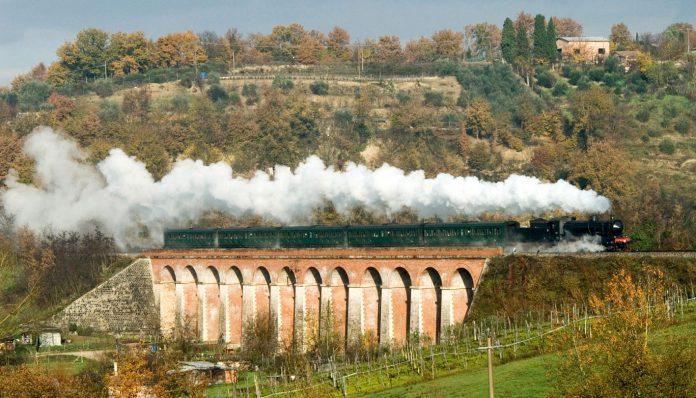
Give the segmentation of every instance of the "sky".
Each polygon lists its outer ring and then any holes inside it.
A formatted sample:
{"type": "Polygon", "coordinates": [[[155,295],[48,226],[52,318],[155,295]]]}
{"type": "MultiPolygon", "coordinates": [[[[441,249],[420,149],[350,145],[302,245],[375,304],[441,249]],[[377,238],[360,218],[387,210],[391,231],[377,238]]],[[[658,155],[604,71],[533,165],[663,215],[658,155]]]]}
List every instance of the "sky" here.
{"type": "Polygon", "coordinates": [[[276,1],[266,0],[244,1],[123,0],[113,1],[86,0],[0,0],[0,86],[7,85],[17,75],[28,71],[41,61],[47,65],[56,60],[55,50],[64,42],[73,40],[78,31],[92,26],[109,32],[122,31],[127,32],[141,30],[152,39],[170,32],[191,30],[195,32],[211,30],[221,34],[233,27],[245,34],[254,32],[269,33],[274,25],[297,22],[309,28],[327,32],[337,25],[348,30],[352,40],[378,37],[382,35],[397,35],[404,41],[422,36],[430,36],[433,32],[445,28],[460,30],[466,25],[479,22],[488,22],[501,26],[506,17],[514,18],[521,11],[549,16],[570,17],[582,23],[586,36],[608,36],[612,23],[625,22],[633,33],[660,32],[671,23],[684,21],[696,24],[696,6],[693,0],[477,0],[355,0],[349,1],[327,0],[276,1]]]}

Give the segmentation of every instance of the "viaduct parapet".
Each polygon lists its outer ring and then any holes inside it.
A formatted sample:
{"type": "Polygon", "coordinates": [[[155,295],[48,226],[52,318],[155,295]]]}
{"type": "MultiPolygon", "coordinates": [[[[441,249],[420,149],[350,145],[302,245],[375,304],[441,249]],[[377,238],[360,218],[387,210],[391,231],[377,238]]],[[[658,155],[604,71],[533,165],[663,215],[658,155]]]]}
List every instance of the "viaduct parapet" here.
{"type": "Polygon", "coordinates": [[[155,302],[159,310],[161,331],[167,337],[180,330],[187,330],[205,342],[224,341],[231,346],[241,346],[244,329],[259,316],[267,316],[276,323],[280,347],[294,344],[307,349],[324,332],[335,332],[346,342],[371,334],[381,344],[403,344],[411,333],[428,336],[431,342],[438,342],[447,328],[463,321],[471,305],[474,292],[484,270],[487,258],[503,253],[499,248],[322,248],[317,249],[243,249],[161,250],[145,253],[151,262],[155,302]]]}

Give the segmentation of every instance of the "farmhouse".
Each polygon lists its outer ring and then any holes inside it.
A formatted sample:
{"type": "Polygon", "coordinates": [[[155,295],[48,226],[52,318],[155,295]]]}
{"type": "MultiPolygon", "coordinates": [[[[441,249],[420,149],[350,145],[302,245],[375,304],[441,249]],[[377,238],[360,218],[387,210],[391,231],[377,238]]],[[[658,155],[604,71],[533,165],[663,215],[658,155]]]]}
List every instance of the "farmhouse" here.
{"type": "Polygon", "coordinates": [[[573,62],[599,62],[609,56],[610,52],[610,43],[609,39],[601,37],[559,37],[556,41],[557,50],[561,59],[573,62]]]}

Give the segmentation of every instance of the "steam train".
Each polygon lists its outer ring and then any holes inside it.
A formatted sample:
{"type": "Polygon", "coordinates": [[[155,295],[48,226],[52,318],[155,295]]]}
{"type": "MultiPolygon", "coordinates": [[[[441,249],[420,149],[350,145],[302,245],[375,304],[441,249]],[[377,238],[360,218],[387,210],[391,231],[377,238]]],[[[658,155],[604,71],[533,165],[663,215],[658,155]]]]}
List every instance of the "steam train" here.
{"type": "Polygon", "coordinates": [[[164,236],[164,249],[238,248],[314,248],[337,247],[397,247],[506,246],[519,243],[535,243],[553,245],[559,242],[579,240],[589,237],[609,250],[625,250],[631,238],[623,236],[623,223],[617,219],[603,220],[592,219],[586,220],[577,220],[573,218],[559,218],[550,220],[533,219],[528,227],[523,227],[517,221],[419,224],[391,224],[377,225],[262,227],[207,229],[174,229],[166,230],[164,236]]]}

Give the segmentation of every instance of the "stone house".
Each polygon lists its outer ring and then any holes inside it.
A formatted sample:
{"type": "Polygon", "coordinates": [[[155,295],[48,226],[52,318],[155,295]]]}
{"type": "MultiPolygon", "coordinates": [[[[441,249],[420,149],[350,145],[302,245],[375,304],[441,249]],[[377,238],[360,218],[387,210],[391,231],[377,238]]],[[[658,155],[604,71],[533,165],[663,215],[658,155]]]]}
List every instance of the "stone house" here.
{"type": "Polygon", "coordinates": [[[594,62],[592,63],[600,62],[605,59],[610,55],[610,43],[609,39],[601,37],[559,37],[556,41],[557,50],[559,54],[559,58],[565,61],[580,63],[594,62]]]}

